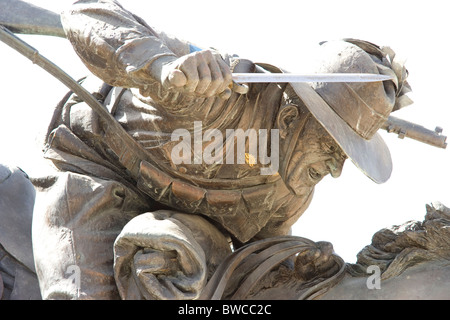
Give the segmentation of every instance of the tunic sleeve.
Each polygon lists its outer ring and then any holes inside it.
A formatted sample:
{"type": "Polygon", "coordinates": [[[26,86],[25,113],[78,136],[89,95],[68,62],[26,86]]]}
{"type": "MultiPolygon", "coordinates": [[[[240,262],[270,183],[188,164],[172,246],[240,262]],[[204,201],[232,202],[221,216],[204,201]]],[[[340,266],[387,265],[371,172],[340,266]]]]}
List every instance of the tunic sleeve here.
{"type": "Polygon", "coordinates": [[[125,9],[116,0],[81,0],[72,5],[70,9],[62,13],[61,20],[67,36],[78,55],[91,72],[110,85],[131,88],[142,88],[154,81],[147,70],[153,61],[162,56],[171,56],[178,57],[189,53],[189,43],[174,38],[170,38],[166,34],[157,32],[137,16],[125,9]]]}

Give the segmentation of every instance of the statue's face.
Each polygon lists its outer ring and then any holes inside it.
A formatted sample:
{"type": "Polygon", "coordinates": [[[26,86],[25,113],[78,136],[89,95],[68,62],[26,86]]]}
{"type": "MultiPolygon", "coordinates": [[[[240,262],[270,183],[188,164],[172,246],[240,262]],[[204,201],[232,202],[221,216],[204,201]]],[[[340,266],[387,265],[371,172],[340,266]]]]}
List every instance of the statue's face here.
{"type": "Polygon", "coordinates": [[[286,177],[284,177],[285,183],[292,192],[299,196],[309,194],[311,188],[319,182],[325,175],[330,174],[335,178],[339,177],[342,171],[344,163],[347,157],[335,141],[315,119],[311,118],[305,125],[304,133],[300,135],[291,158],[287,166],[286,177]]]}

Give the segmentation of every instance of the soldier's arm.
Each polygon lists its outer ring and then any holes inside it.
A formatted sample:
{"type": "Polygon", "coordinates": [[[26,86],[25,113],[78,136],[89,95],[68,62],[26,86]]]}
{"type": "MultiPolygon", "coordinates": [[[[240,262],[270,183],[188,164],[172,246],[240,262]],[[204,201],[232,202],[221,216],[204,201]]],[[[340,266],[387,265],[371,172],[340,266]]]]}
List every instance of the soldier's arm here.
{"type": "MultiPolygon", "coordinates": [[[[78,1],[68,10],[62,13],[61,20],[67,36],[73,45],[76,52],[89,69],[96,75],[113,86],[134,87],[140,86],[147,81],[150,76],[147,71],[149,65],[155,60],[161,57],[172,57],[175,61],[176,55],[158,36],[156,32],[146,25],[136,16],[123,8],[120,4],[113,0],[85,1],[78,1]]],[[[181,43],[179,49],[181,56],[184,47],[181,43]]]]}
{"type": "Polygon", "coordinates": [[[62,14],[62,23],[67,36],[73,45],[75,50],[87,67],[97,76],[106,82],[114,86],[129,87],[136,87],[145,90],[156,82],[168,89],[208,96],[216,95],[226,91],[231,81],[231,73],[228,67],[219,54],[209,50],[190,53],[190,43],[169,37],[163,33],[156,31],[140,18],[125,9],[116,0],[100,0],[96,1],[82,0],[75,3],[70,9],[62,14]]]}

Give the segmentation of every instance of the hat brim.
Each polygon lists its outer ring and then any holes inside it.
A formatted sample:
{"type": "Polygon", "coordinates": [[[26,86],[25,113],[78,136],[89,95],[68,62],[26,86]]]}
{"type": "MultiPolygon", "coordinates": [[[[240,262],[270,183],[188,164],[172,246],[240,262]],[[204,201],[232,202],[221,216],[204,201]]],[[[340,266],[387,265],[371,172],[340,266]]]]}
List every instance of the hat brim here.
{"type": "Polygon", "coordinates": [[[321,97],[312,87],[305,83],[290,83],[290,84],[298,96],[304,103],[311,113],[334,139],[339,145],[345,153],[362,172],[376,183],[384,183],[390,178],[392,171],[392,161],[389,149],[379,134],[377,132],[369,141],[360,136],[338,115],[334,111],[321,97]]]}

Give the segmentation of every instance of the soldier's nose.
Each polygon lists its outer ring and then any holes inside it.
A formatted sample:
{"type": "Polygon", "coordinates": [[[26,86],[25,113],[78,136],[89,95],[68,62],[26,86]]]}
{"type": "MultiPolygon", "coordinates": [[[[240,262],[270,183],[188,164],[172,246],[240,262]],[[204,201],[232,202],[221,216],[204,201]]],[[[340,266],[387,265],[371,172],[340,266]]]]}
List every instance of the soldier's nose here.
{"type": "Polygon", "coordinates": [[[343,167],[343,163],[338,163],[335,159],[331,159],[327,161],[326,160],[326,165],[329,170],[330,173],[333,178],[337,178],[341,175],[343,167]]]}

